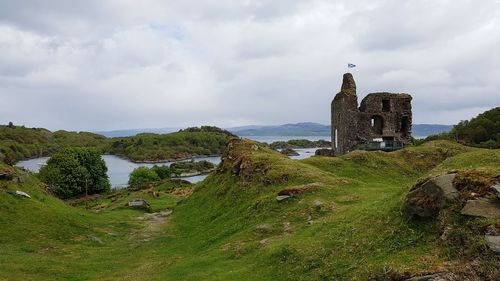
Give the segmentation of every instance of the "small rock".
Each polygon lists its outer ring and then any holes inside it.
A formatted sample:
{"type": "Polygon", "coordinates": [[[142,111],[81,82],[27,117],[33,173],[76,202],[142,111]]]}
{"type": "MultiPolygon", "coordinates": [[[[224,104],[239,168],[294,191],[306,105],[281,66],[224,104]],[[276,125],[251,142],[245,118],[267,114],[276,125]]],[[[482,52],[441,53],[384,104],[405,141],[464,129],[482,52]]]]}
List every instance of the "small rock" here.
{"type": "Polygon", "coordinates": [[[493,192],[497,197],[498,198],[500,199],[500,184],[498,183],[492,186],[491,185],[491,189],[493,190],[493,192]]]}
{"type": "Polygon", "coordinates": [[[490,218],[500,218],[500,203],[494,201],[482,199],[476,200],[468,200],[465,205],[461,211],[461,214],[466,215],[483,217],[490,218]]]}
{"type": "Polygon", "coordinates": [[[323,202],[317,199],[313,202],[313,203],[315,207],[320,208],[323,204],[323,202]]]}
{"type": "Polygon", "coordinates": [[[89,236],[90,240],[99,244],[104,244],[104,242],[99,238],[95,236],[90,236],[90,238],[89,236]]]}
{"type": "Polygon", "coordinates": [[[500,236],[497,236],[485,235],[485,239],[487,243],[491,250],[495,252],[500,253],[500,236]]]}
{"type": "Polygon", "coordinates": [[[282,201],[291,197],[292,196],[286,195],[278,195],[276,198],[277,201],[282,201]]]}
{"type": "Polygon", "coordinates": [[[173,212],[172,210],[169,210],[165,211],[160,211],[158,214],[159,217],[166,217],[172,214],[173,212]]]}
{"type": "Polygon", "coordinates": [[[313,221],[311,216],[309,214],[307,221],[308,224],[313,224],[314,221],[313,221]]]}
{"type": "Polygon", "coordinates": [[[21,197],[31,198],[31,196],[26,193],[22,191],[16,190],[15,194],[21,197]]]}
{"type": "Polygon", "coordinates": [[[261,240],[258,242],[262,245],[268,244],[267,243],[269,239],[270,238],[266,238],[261,240]]]}
{"type": "Polygon", "coordinates": [[[290,222],[284,222],[283,224],[283,228],[284,232],[291,232],[292,228],[290,222]]]}

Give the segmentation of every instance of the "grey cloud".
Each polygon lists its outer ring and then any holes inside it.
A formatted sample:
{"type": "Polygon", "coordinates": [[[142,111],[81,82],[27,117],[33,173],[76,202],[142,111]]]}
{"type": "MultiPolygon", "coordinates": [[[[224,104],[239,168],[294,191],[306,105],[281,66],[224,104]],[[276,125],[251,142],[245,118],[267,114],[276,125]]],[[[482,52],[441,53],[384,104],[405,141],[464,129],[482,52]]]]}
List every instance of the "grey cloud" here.
{"type": "Polygon", "coordinates": [[[210,123],[221,126],[245,125],[250,123],[269,124],[305,121],[329,123],[329,103],[339,89],[342,75],[349,61],[359,66],[353,70],[361,98],[370,92],[385,90],[412,93],[415,122],[440,123],[453,123],[500,104],[499,79],[500,9],[498,1],[330,1],[143,1],[42,1],[0,1],[0,123],[12,122],[55,129],[100,130],[139,127],[178,127],[210,123]]]}

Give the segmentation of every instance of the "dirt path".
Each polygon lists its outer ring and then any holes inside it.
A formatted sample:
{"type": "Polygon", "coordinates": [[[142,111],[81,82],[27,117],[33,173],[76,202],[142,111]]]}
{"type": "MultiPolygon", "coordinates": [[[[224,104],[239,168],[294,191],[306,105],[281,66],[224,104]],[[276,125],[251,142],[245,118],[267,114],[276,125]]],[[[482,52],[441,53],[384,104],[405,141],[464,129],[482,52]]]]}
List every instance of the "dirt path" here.
{"type": "Polygon", "coordinates": [[[144,227],[131,233],[130,238],[131,240],[142,241],[150,241],[153,237],[155,233],[159,231],[161,227],[166,221],[169,216],[172,212],[171,210],[162,211],[153,213],[146,213],[142,216],[137,217],[136,219],[144,222],[144,227]]]}

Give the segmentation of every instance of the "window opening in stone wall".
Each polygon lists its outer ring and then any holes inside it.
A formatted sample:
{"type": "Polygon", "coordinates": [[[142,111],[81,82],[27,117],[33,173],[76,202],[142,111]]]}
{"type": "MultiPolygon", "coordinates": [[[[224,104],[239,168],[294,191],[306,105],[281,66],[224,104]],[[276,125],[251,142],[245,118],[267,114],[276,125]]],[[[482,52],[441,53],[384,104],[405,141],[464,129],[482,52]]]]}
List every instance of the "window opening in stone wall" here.
{"type": "Polygon", "coordinates": [[[334,136],[334,143],[336,149],[338,146],[338,133],[336,128],[335,127],[334,136]]]}
{"type": "Polygon", "coordinates": [[[403,116],[401,120],[401,131],[403,135],[407,135],[408,134],[409,126],[409,120],[408,116],[403,116]]]}
{"type": "Polygon", "coordinates": [[[373,116],[372,115],[371,122],[371,126],[374,133],[378,134],[382,134],[383,128],[383,119],[381,116],[377,115],[373,116]]]}
{"type": "Polygon", "coordinates": [[[382,102],[382,111],[387,112],[389,112],[391,109],[390,104],[390,100],[388,99],[383,99],[382,102]]]}

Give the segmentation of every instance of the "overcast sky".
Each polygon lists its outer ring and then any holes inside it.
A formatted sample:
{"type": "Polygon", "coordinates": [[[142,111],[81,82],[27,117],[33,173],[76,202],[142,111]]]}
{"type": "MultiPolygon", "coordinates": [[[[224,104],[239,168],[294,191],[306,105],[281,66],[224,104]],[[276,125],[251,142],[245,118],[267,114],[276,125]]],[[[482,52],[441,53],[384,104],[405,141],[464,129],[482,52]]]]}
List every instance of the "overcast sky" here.
{"type": "Polygon", "coordinates": [[[91,130],[172,127],[207,124],[225,127],[252,124],[277,124],[308,121],[329,124],[331,99],[339,91],[342,77],[348,62],[358,65],[352,71],[357,83],[359,100],[372,91],[406,92],[413,95],[414,123],[452,124],[500,104],[500,0],[471,1],[453,0],[448,1],[424,0],[311,1],[195,0],[172,1],[158,0],[88,0],[84,1],[50,0],[0,0],[0,124],[10,122],[52,129],[91,130]]]}

